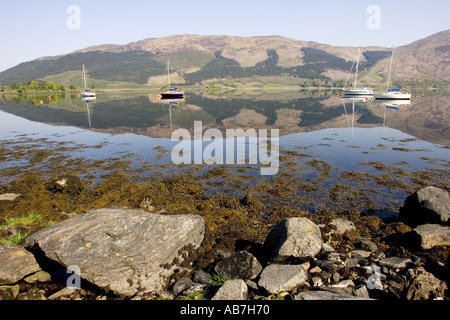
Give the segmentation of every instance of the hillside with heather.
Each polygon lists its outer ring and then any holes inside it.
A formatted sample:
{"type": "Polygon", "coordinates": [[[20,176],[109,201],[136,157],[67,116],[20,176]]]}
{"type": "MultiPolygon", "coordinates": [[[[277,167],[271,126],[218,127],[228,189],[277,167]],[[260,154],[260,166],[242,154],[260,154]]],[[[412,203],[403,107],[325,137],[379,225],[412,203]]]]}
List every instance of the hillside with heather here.
{"type": "MultiPolygon", "coordinates": [[[[148,39],[123,45],[106,44],[83,49],[64,55],[52,57],[45,57],[24,63],[0,73],[0,84],[7,85],[35,80],[58,81],[67,86],[72,85],[81,86],[81,70],[83,63],[88,70],[90,79],[116,83],[159,86],[165,73],[167,60],[171,62],[172,83],[191,85],[214,79],[231,79],[275,76],[302,80],[345,81],[355,62],[357,47],[341,47],[274,36],[256,37],[183,35],[175,35],[170,37],[148,39]]],[[[408,80],[444,82],[450,81],[450,29],[395,49],[393,78],[399,80],[408,80]]],[[[391,53],[391,48],[377,47],[362,47],[360,59],[360,84],[380,85],[386,81],[391,53]]]]}

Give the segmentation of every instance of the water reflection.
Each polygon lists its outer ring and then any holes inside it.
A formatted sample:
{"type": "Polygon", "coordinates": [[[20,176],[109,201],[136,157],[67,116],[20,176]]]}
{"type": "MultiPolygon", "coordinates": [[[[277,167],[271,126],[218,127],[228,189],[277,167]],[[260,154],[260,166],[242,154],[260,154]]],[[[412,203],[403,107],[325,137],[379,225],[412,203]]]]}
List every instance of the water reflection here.
{"type": "Polygon", "coordinates": [[[450,100],[448,95],[428,97],[419,97],[411,101],[374,101],[367,97],[359,99],[348,99],[335,96],[332,92],[319,94],[308,91],[273,94],[245,95],[224,97],[204,94],[186,94],[184,99],[176,100],[157,100],[157,93],[98,93],[96,100],[85,100],[73,95],[54,95],[51,100],[35,95],[3,95],[0,101],[0,110],[37,122],[74,126],[112,134],[129,132],[152,137],[170,138],[172,130],[179,128],[192,129],[194,121],[201,121],[206,128],[216,128],[223,131],[229,128],[278,128],[281,135],[315,131],[327,128],[350,128],[352,138],[356,127],[365,128],[384,127],[388,118],[390,127],[430,142],[450,146],[449,111],[450,100]],[[92,117],[95,108],[95,121],[92,117]]]}
{"type": "Polygon", "coordinates": [[[86,116],[88,120],[89,129],[90,128],[92,128],[92,109],[94,102],[96,99],[96,97],[83,97],[82,100],[84,103],[86,107],[86,116]]]}

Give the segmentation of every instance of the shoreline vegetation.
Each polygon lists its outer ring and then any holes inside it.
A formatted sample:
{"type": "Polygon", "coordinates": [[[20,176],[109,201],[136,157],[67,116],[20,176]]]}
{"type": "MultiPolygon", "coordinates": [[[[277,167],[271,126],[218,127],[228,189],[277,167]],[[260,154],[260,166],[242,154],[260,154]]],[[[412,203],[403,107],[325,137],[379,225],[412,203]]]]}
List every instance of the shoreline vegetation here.
{"type": "MultiPolygon", "coordinates": [[[[334,81],[317,79],[302,79],[287,77],[251,77],[253,78],[220,79],[208,80],[195,84],[174,83],[173,85],[183,87],[184,90],[200,90],[212,94],[218,94],[230,91],[263,90],[267,92],[275,92],[323,89],[336,91],[342,90],[345,84],[343,80],[334,81]]],[[[79,93],[81,88],[71,83],[67,88],[62,84],[51,81],[33,80],[21,84],[13,83],[9,85],[0,85],[0,94],[22,94],[45,93],[79,93]]],[[[412,80],[408,81],[394,81],[392,85],[398,87],[402,87],[414,93],[433,90],[432,91],[444,92],[448,90],[450,84],[446,82],[440,82],[428,80],[412,80]]],[[[104,81],[100,80],[90,79],[94,84],[89,87],[98,92],[129,91],[133,91],[137,92],[142,91],[159,89],[157,86],[149,85],[114,82],[106,82],[95,85],[96,81],[104,81]]],[[[374,84],[372,88],[383,90],[383,85],[379,84],[374,84]]]]}

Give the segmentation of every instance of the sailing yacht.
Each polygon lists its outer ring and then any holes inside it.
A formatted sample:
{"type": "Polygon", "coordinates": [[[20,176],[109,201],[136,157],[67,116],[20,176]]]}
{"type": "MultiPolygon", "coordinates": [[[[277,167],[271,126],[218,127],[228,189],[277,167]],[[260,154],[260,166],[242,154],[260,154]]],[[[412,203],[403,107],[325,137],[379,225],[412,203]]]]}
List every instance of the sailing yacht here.
{"type": "Polygon", "coordinates": [[[184,92],[180,91],[178,91],[178,88],[170,88],[170,70],[169,59],[167,62],[167,70],[168,86],[168,90],[165,92],[161,92],[160,95],[161,99],[180,99],[184,98],[184,92]]]}
{"type": "Polygon", "coordinates": [[[87,79],[85,69],[84,63],[83,65],[83,82],[84,90],[81,92],[83,97],[85,98],[87,97],[94,98],[96,96],[95,92],[88,89],[87,84],[87,79]]]}
{"type": "Polygon", "coordinates": [[[360,52],[360,48],[358,48],[355,77],[353,89],[350,89],[344,90],[344,97],[349,97],[366,96],[370,96],[374,93],[373,92],[372,90],[367,88],[368,87],[357,87],[358,68],[360,52]]]}
{"type": "Polygon", "coordinates": [[[384,100],[407,100],[411,99],[411,94],[405,93],[402,90],[402,88],[389,89],[390,76],[391,76],[392,63],[394,54],[394,48],[393,46],[392,52],[389,70],[389,72],[386,91],[385,93],[377,94],[373,95],[375,99],[384,100]]]}

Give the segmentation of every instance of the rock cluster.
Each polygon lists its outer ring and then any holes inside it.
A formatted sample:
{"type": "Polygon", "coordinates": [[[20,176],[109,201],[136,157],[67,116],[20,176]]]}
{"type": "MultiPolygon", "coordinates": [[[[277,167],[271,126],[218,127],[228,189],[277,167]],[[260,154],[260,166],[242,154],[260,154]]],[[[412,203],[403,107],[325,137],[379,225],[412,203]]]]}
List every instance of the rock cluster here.
{"type": "Polygon", "coordinates": [[[276,224],[262,243],[250,243],[245,250],[230,252],[214,249],[203,218],[193,215],[152,214],[144,210],[117,208],[92,210],[31,234],[26,240],[26,248],[19,246],[0,246],[0,299],[193,299],[238,300],[253,299],[331,300],[392,299],[417,300],[448,299],[448,258],[450,239],[448,220],[449,201],[447,192],[436,188],[426,188],[407,198],[398,219],[384,223],[385,234],[362,232],[382,222],[379,218],[369,217],[363,222],[357,223],[344,218],[336,218],[319,223],[304,217],[287,218],[276,224]],[[197,268],[195,262],[208,252],[210,258],[209,263],[197,268]],[[64,283],[56,283],[57,270],[65,272],[64,283]]]}

